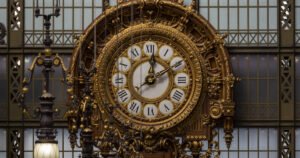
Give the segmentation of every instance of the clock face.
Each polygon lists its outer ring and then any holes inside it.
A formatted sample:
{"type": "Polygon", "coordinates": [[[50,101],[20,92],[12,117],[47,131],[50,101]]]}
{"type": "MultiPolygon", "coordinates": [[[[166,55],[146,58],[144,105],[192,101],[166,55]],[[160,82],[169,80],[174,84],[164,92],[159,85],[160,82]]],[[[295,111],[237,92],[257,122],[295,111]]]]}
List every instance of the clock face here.
{"type": "Polygon", "coordinates": [[[184,53],[167,43],[149,40],[150,41],[142,41],[131,45],[116,57],[114,65],[112,69],[110,78],[111,80],[110,92],[113,99],[125,113],[141,120],[149,121],[152,120],[158,120],[169,117],[181,109],[188,99],[192,89],[192,80],[193,76],[190,61],[187,60],[184,53]]]}
{"type": "Polygon", "coordinates": [[[111,114],[121,123],[137,130],[154,131],[161,131],[175,126],[187,118],[192,112],[200,100],[204,101],[202,91],[203,75],[202,71],[203,67],[203,63],[201,57],[196,54],[198,50],[197,46],[187,36],[180,32],[172,33],[177,31],[163,25],[148,25],[140,24],[123,31],[109,41],[102,50],[97,60],[97,71],[95,83],[95,95],[98,102],[104,105],[113,105],[117,108],[111,114]]]}

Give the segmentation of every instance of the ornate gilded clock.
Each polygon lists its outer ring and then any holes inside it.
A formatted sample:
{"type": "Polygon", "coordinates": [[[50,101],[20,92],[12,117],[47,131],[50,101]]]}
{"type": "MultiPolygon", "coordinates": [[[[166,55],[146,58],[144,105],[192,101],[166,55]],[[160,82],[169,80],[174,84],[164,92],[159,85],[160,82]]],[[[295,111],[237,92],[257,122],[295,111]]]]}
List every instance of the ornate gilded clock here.
{"type": "Polygon", "coordinates": [[[130,124],[133,129],[147,131],[160,131],[168,129],[176,125],[186,119],[196,106],[204,97],[202,92],[204,84],[203,78],[207,75],[202,72],[203,66],[203,59],[196,55],[197,48],[195,44],[181,32],[173,28],[172,29],[160,24],[155,24],[151,22],[146,22],[131,27],[121,32],[107,43],[99,57],[97,63],[98,71],[96,75],[95,86],[99,102],[113,104],[119,107],[113,113],[114,117],[120,122],[125,125],[130,124]]]}
{"type": "MultiPolygon", "coordinates": [[[[194,0],[190,6],[184,6],[182,2],[162,0],[134,0],[125,2],[120,1],[117,6],[111,7],[107,6],[105,12],[101,15],[88,27],[83,35],[78,40],[74,53],[71,68],[71,77],[80,78],[78,63],[84,63],[86,67],[93,67],[97,69],[91,77],[93,82],[91,95],[95,100],[94,109],[91,117],[94,122],[101,117],[106,122],[113,118],[116,122],[115,127],[124,133],[124,129],[138,131],[146,135],[153,135],[144,138],[149,141],[153,139],[152,143],[146,142],[140,142],[147,151],[154,152],[154,135],[158,141],[163,139],[162,133],[166,132],[174,136],[183,136],[187,142],[193,142],[189,148],[198,148],[202,146],[194,142],[205,140],[212,140],[213,134],[212,129],[217,121],[223,117],[226,141],[230,145],[232,128],[232,117],[234,113],[234,105],[232,101],[232,89],[234,80],[228,59],[228,54],[224,45],[224,37],[218,34],[209,23],[194,10],[194,0]]],[[[107,125],[94,124],[93,129],[95,139],[102,138],[107,125]]],[[[78,95],[82,95],[80,81],[73,81],[78,95]]]]}

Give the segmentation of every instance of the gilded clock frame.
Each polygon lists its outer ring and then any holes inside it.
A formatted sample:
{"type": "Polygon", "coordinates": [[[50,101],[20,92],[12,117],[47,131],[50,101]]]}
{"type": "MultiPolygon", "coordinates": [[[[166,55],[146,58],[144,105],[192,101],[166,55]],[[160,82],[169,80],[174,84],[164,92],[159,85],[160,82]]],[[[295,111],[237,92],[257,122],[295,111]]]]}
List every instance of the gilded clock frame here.
{"type": "Polygon", "coordinates": [[[199,101],[200,106],[204,100],[204,93],[201,92],[206,88],[201,84],[205,82],[202,81],[205,74],[202,70],[205,67],[200,63],[204,63],[203,59],[196,56],[198,49],[196,46],[188,37],[177,30],[165,25],[150,22],[148,23],[141,23],[130,27],[125,29],[110,40],[103,49],[101,55],[99,55],[96,66],[98,70],[95,77],[95,94],[97,99],[99,103],[108,103],[110,104],[115,102],[113,98],[106,94],[110,93],[109,86],[104,86],[110,83],[107,77],[111,75],[110,72],[105,65],[111,65],[115,64],[114,60],[108,60],[111,58],[115,58],[118,52],[124,52],[118,49],[126,49],[127,43],[135,43],[135,40],[139,41],[145,39],[152,38],[153,41],[160,41],[172,39],[172,44],[177,43],[175,47],[185,49],[184,51],[188,53],[190,59],[189,63],[193,63],[191,67],[192,76],[198,77],[193,81],[191,95],[193,96],[187,100],[185,105],[178,112],[171,116],[167,118],[159,120],[146,121],[141,119],[133,119],[133,117],[123,113],[119,107],[114,111],[113,115],[121,124],[126,125],[130,125],[130,127],[136,130],[148,131],[157,132],[169,129],[180,123],[187,118],[197,105],[199,101]],[[143,37],[139,38],[141,34],[143,37]],[[110,55],[114,54],[114,56],[110,55]]]}
{"type": "MultiPolygon", "coordinates": [[[[176,135],[176,133],[185,133],[187,140],[195,141],[198,140],[212,140],[212,129],[217,121],[224,120],[224,125],[225,137],[227,144],[230,144],[232,138],[234,107],[232,88],[236,79],[233,75],[231,69],[228,53],[224,45],[224,36],[218,34],[212,26],[203,17],[198,15],[194,8],[194,2],[189,6],[184,6],[182,1],[156,0],[134,0],[130,1],[119,1],[117,6],[113,7],[108,7],[103,14],[96,18],[92,24],[86,29],[84,34],[77,39],[77,43],[73,53],[73,56],[70,68],[70,79],[74,86],[74,93],[78,93],[81,88],[74,79],[79,76],[78,71],[78,63],[83,61],[89,68],[94,65],[90,63],[94,59],[93,48],[96,42],[97,51],[96,58],[99,58],[107,45],[115,39],[117,34],[121,33],[124,34],[138,29],[134,28],[145,26],[149,27],[158,26],[161,28],[170,28],[175,31],[171,33],[170,37],[174,36],[191,41],[194,48],[192,51],[198,56],[197,60],[201,60],[201,77],[202,82],[201,91],[194,91],[199,94],[200,98],[191,100],[190,103],[195,103],[188,110],[182,113],[190,113],[190,115],[184,115],[184,118],[179,118],[180,123],[171,122],[158,126],[154,129],[150,127],[133,127],[133,129],[139,129],[146,132],[154,133],[163,129],[176,135]],[[134,10],[135,17],[133,21],[126,20],[129,10],[134,10]],[[95,28],[98,33],[94,38],[95,28]],[[106,22],[111,23],[106,28],[106,22]],[[122,16],[121,11],[125,11],[122,16]]],[[[101,115],[106,121],[110,115],[103,105],[108,105],[100,100],[96,101],[100,110],[93,115],[101,115]]],[[[100,81],[95,76],[95,81],[94,92],[99,96],[105,97],[97,88],[100,81]]],[[[118,126],[126,126],[131,128],[131,121],[123,121],[118,126]]],[[[157,29],[154,33],[158,33],[164,29],[157,29]]],[[[105,74],[95,74],[99,77],[105,74]]],[[[119,47],[118,41],[114,46],[119,47]]],[[[98,69],[103,69],[98,64],[98,69]]]]}

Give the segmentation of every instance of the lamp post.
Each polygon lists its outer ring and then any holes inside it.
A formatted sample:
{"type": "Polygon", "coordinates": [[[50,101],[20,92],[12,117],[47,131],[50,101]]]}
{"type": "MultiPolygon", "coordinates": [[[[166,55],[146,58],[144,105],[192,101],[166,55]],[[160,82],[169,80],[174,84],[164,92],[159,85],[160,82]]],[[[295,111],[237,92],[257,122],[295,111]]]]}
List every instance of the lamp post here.
{"type": "Polygon", "coordinates": [[[50,29],[51,23],[50,21],[52,16],[58,17],[60,14],[59,2],[60,1],[56,0],[55,12],[47,15],[40,13],[39,2],[37,0],[36,3],[35,15],[37,18],[41,16],[44,20],[45,34],[44,44],[46,49],[41,53],[34,59],[32,64],[29,69],[30,73],[30,78],[28,79],[25,78],[23,81],[23,87],[22,92],[20,96],[20,104],[24,110],[22,111],[26,112],[26,106],[24,102],[25,95],[28,91],[28,88],[31,83],[34,70],[36,66],[42,67],[43,76],[44,76],[42,96],[41,94],[40,99],[40,106],[37,111],[39,112],[40,116],[40,128],[36,131],[38,139],[35,143],[34,152],[34,158],[59,158],[59,154],[58,143],[55,139],[56,137],[56,130],[53,126],[53,106],[55,97],[51,94],[49,90],[50,84],[50,73],[54,72],[53,66],[57,67],[61,67],[63,71],[63,76],[65,80],[66,76],[65,75],[67,70],[64,64],[62,58],[58,54],[54,54],[50,48],[52,41],[50,37],[50,29]]]}

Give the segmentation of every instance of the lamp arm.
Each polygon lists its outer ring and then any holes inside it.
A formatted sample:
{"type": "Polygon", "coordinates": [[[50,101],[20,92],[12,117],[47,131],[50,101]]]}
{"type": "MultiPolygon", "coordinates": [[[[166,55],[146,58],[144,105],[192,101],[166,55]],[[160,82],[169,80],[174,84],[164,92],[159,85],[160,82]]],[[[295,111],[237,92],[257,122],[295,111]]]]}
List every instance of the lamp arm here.
{"type": "Polygon", "coordinates": [[[30,84],[31,84],[34,73],[34,70],[37,63],[38,58],[42,56],[40,54],[36,57],[35,57],[31,65],[28,69],[29,73],[30,72],[29,76],[29,80],[26,79],[26,77],[24,78],[23,83],[23,87],[28,86],[30,84]]]}
{"type": "Polygon", "coordinates": [[[57,58],[59,61],[59,65],[54,65],[56,66],[60,66],[62,70],[62,73],[63,77],[62,82],[67,85],[68,85],[67,81],[68,83],[67,75],[66,75],[68,70],[65,65],[62,58],[57,54],[56,53],[55,58],[57,58]]]}

